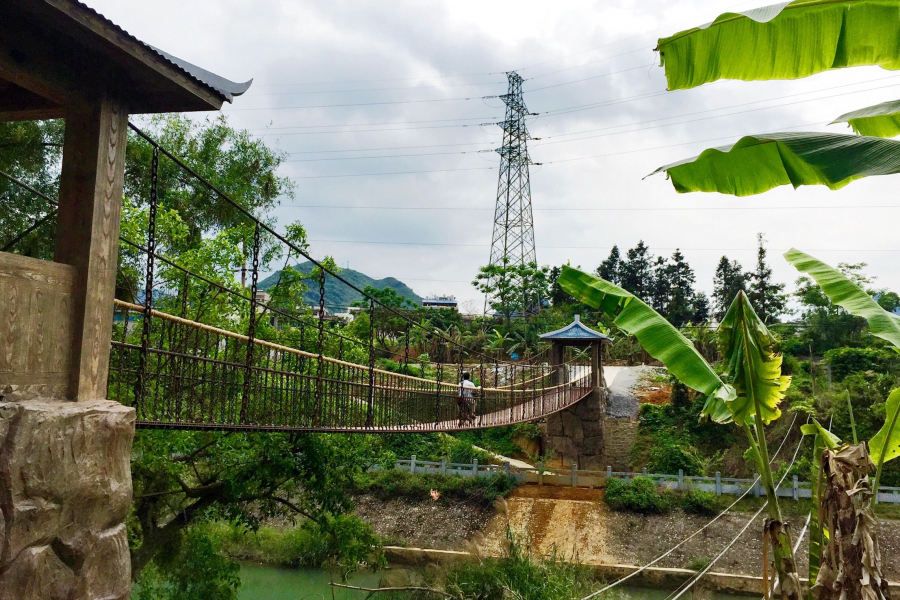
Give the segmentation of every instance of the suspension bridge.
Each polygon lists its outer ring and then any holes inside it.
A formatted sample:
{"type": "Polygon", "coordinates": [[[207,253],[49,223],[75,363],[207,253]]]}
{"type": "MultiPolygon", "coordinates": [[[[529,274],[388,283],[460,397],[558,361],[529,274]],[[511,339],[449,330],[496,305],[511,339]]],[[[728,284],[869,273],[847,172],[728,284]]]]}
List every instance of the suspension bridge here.
{"type": "MultiPolygon", "coordinates": [[[[118,286],[110,351],[107,397],[136,409],[137,427],[160,428],[278,431],[369,432],[451,431],[501,426],[541,419],[579,403],[599,385],[598,369],[582,360],[566,361],[565,353],[540,354],[526,361],[512,363],[477,352],[366,294],[255,216],[133,124],[130,130],[152,146],[147,186],[148,221],[145,240],[120,237],[121,257],[143,279],[125,288],[118,286]],[[165,253],[158,230],[159,189],[158,177],[161,160],[169,160],[190,184],[236,212],[253,231],[249,287],[193,272],[165,253]],[[258,287],[264,245],[279,245],[282,253],[311,261],[317,267],[312,280],[318,284],[319,304],[300,314],[267,303],[258,287]],[[326,276],[358,292],[368,304],[369,340],[355,339],[332,327],[326,316],[326,276]],[[410,335],[417,328],[442,346],[441,355],[454,360],[428,364],[434,378],[410,375],[410,335]],[[404,323],[396,343],[404,347],[396,353],[374,344],[374,332],[389,319],[404,323]],[[468,372],[477,385],[463,419],[458,402],[462,372],[468,372]],[[378,354],[399,358],[402,372],[392,372],[376,366],[378,354]]],[[[13,242],[55,223],[52,210],[13,242]]],[[[57,201],[4,172],[4,177],[55,206],[57,201]]]]}

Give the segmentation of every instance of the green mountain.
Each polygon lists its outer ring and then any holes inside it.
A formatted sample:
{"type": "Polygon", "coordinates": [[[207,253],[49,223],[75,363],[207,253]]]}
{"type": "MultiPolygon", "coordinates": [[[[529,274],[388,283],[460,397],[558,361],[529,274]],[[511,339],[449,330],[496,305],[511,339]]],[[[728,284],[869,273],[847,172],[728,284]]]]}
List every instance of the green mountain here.
{"type": "MultiPolygon", "coordinates": [[[[340,276],[360,289],[370,286],[380,289],[391,288],[401,295],[411,300],[417,305],[421,305],[422,299],[407,285],[395,278],[391,277],[380,279],[374,279],[360,272],[350,269],[342,269],[340,276]]],[[[326,279],[325,288],[325,297],[326,309],[332,312],[342,312],[353,302],[363,301],[364,296],[329,275],[326,279]]],[[[319,300],[319,292],[315,282],[311,281],[307,284],[311,287],[304,295],[304,301],[311,305],[317,305],[319,300]]],[[[275,285],[279,279],[280,270],[258,283],[258,289],[265,290],[275,285]]],[[[314,266],[311,262],[306,262],[294,267],[306,274],[311,272],[314,266]]]]}

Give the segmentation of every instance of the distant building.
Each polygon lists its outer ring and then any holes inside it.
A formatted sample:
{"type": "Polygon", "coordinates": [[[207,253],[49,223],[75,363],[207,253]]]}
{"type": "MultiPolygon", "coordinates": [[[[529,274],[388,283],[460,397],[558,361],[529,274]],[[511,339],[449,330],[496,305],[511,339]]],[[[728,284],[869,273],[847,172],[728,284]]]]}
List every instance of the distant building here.
{"type": "Polygon", "coordinates": [[[423,299],[422,304],[423,308],[445,308],[457,311],[458,309],[458,303],[455,296],[434,296],[423,299]]]}

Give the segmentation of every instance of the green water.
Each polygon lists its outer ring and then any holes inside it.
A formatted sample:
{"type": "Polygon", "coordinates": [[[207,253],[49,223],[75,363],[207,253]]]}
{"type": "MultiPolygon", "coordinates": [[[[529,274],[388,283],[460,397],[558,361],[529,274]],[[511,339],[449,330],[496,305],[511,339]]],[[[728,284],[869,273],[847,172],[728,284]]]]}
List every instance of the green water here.
{"type": "MultiPolygon", "coordinates": [[[[318,570],[304,569],[284,569],[272,567],[249,565],[242,565],[241,572],[242,584],[239,594],[240,600],[331,600],[330,578],[327,573],[318,570]]],[[[604,600],[663,600],[669,595],[669,591],[660,589],[620,586],[604,594],[604,600]]],[[[351,580],[350,584],[365,587],[377,587],[381,575],[369,573],[358,573],[351,580]]],[[[335,600],[362,600],[367,596],[365,592],[342,589],[335,589],[335,600]]],[[[704,597],[714,600],[746,600],[746,597],[733,596],[715,593],[704,597]]]]}
{"type": "MultiPolygon", "coordinates": [[[[312,569],[291,569],[243,564],[240,572],[242,583],[238,595],[241,600],[331,600],[330,577],[326,572],[312,569]]],[[[380,575],[369,573],[357,573],[351,579],[350,584],[365,587],[377,587],[380,575]]],[[[361,600],[367,596],[365,592],[335,588],[335,600],[361,600]]]]}

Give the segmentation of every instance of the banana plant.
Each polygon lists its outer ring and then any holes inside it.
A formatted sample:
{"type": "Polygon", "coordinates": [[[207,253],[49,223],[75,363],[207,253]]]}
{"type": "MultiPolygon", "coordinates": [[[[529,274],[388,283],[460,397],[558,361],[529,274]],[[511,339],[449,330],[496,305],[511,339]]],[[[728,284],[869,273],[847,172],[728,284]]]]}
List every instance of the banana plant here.
{"type": "MultiPolygon", "coordinates": [[[[881,569],[881,555],[877,537],[876,519],[871,506],[871,499],[876,498],[885,463],[900,455],[900,387],[891,391],[886,402],[886,420],[881,429],[866,443],[845,444],[822,428],[818,423],[804,427],[804,434],[816,434],[816,459],[819,470],[815,501],[820,508],[817,523],[810,538],[810,579],[816,578],[815,592],[820,599],[842,597],[880,599],[889,597],[881,569]],[[874,471],[874,481],[870,487],[868,475],[874,471]],[[854,519],[843,518],[848,514],[854,515],[854,519]]],[[[811,276],[830,300],[852,314],[866,319],[872,334],[887,341],[900,353],[900,318],[884,309],[867,293],[840,271],[796,249],[791,249],[783,256],[798,270],[811,276]]]]}
{"type": "Polygon", "coordinates": [[[761,477],[767,495],[769,516],[763,531],[773,547],[776,568],[781,584],[782,600],[799,600],[801,593],[800,581],[793,555],[789,525],[781,518],[765,437],[765,425],[780,417],[779,404],[791,380],[781,375],[781,357],[773,351],[775,340],[758,317],[743,292],[738,294],[719,328],[720,350],[726,362],[725,381],[718,375],[690,341],[662,316],[631,293],[609,282],[568,266],[563,266],[558,283],[567,294],[613,318],[617,327],[636,337],[647,352],[665,364],[670,372],[684,384],[707,396],[703,411],[703,415],[721,423],[733,422],[743,428],[758,459],[761,477]]]}

